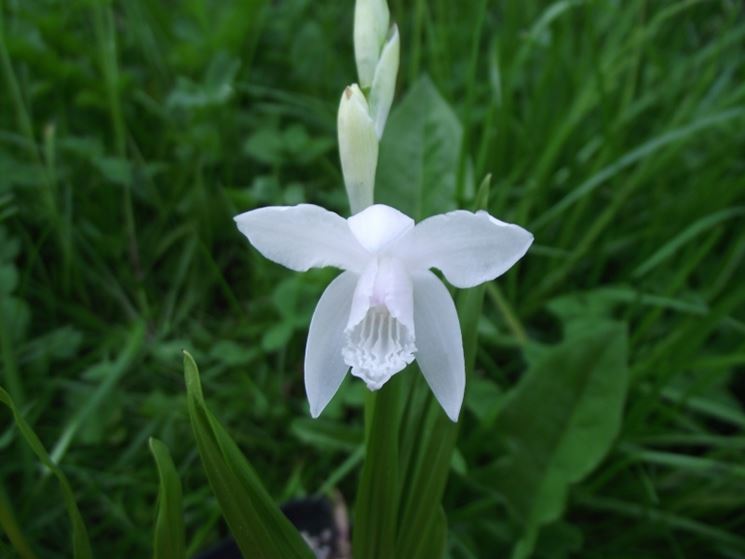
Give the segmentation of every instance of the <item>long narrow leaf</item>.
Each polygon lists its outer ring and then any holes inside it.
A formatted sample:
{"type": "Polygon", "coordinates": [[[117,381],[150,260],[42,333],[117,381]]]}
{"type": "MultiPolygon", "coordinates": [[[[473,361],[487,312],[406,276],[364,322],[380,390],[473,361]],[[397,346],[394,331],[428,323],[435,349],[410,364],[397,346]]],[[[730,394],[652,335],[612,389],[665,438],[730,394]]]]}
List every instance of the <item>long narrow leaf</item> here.
{"type": "Polygon", "coordinates": [[[185,540],[182,507],[182,489],[179,476],[166,445],[157,439],[151,438],[148,443],[158,469],[159,479],[158,509],[154,534],[154,546],[153,555],[154,559],[185,559],[185,540]]]}
{"type": "MultiPolygon", "coordinates": [[[[421,411],[426,415],[416,436],[416,449],[407,468],[407,473],[402,489],[402,499],[397,548],[402,557],[417,559],[432,558],[429,554],[430,546],[420,535],[434,529],[432,525],[440,521],[439,516],[440,505],[450,471],[452,456],[458,436],[458,425],[450,421],[432,397],[428,394],[426,407],[421,411]]],[[[462,293],[458,300],[458,304],[463,332],[467,371],[471,370],[475,361],[476,341],[476,325],[481,312],[485,286],[480,286],[462,293]]]]}
{"type": "Polygon", "coordinates": [[[51,452],[52,461],[60,462],[78,432],[96,413],[108,401],[109,397],[130,367],[140,350],[145,338],[145,324],[140,322],[134,325],[121,352],[115,361],[111,363],[102,381],[80,407],[76,410],[75,414],[68,423],[51,452]]]}
{"type": "Polygon", "coordinates": [[[71,487],[66,477],[59,467],[53,462],[40,440],[32,429],[20,414],[9,394],[4,389],[0,388],[0,400],[11,410],[16,424],[24,439],[41,462],[50,469],[59,482],[63,493],[63,497],[67,508],[72,527],[73,555],[74,559],[90,559],[92,555],[90,544],[86,528],[79,510],[71,487]]]}
{"type": "Polygon", "coordinates": [[[224,517],[244,557],[255,559],[314,559],[313,554],[299,533],[274,503],[251,466],[227,432],[205,405],[198,369],[191,355],[184,352],[184,365],[187,393],[188,410],[199,453],[208,479],[224,517]]]}
{"type": "Polygon", "coordinates": [[[434,520],[430,525],[428,532],[419,538],[422,544],[421,549],[416,556],[424,558],[440,558],[445,557],[447,546],[447,519],[443,506],[437,508],[434,520]]]}
{"type": "Polygon", "coordinates": [[[432,525],[440,521],[440,506],[450,470],[451,459],[458,433],[457,424],[452,423],[432,399],[429,403],[425,425],[422,431],[422,439],[413,469],[407,479],[400,518],[397,546],[400,556],[412,559],[441,557],[428,554],[432,544],[422,536],[437,531],[432,525]]]}
{"type": "MultiPolygon", "coordinates": [[[[395,541],[397,528],[399,491],[398,458],[400,406],[400,390],[403,373],[399,373],[388,382],[374,397],[374,403],[372,411],[372,422],[367,442],[365,460],[360,480],[355,509],[355,529],[353,537],[353,552],[356,559],[374,559],[380,557],[399,557],[395,549],[395,541]]],[[[404,372],[414,373],[408,370],[404,372]]]]}
{"type": "MultiPolygon", "coordinates": [[[[458,435],[458,425],[448,419],[425,386],[419,386],[427,391],[426,398],[417,399],[415,394],[414,401],[425,401],[418,412],[407,411],[422,418],[415,423],[403,425],[402,444],[414,446],[413,450],[403,447],[401,453],[406,459],[400,466],[405,475],[402,486],[401,508],[397,546],[399,555],[408,559],[430,559],[443,556],[446,544],[433,547],[432,538],[437,537],[446,538],[446,533],[441,535],[440,530],[446,531],[446,521],[441,504],[451,466],[452,458],[458,435]],[[433,555],[434,548],[441,549],[440,555],[433,555]],[[424,533],[432,536],[423,537],[424,533]]],[[[463,339],[467,374],[474,368],[477,346],[477,327],[483,305],[485,285],[460,292],[457,304],[463,339]]],[[[484,209],[488,203],[491,177],[487,175],[480,185],[476,194],[475,209],[484,209]]]]}
{"type": "Polygon", "coordinates": [[[0,483],[0,525],[19,557],[23,559],[36,559],[36,555],[34,554],[19,525],[11,508],[4,486],[0,483]]]}

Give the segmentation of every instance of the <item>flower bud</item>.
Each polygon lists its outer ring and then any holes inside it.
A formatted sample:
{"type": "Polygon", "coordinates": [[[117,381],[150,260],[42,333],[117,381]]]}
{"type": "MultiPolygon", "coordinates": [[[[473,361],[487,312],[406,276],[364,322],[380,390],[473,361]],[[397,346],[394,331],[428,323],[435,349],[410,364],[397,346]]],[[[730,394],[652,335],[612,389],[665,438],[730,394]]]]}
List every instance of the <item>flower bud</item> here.
{"type": "Polygon", "coordinates": [[[389,32],[387,41],[383,48],[380,58],[376,67],[369,96],[370,114],[374,121],[377,137],[381,139],[394,95],[396,80],[399,64],[399,37],[397,25],[393,24],[389,32]]]}
{"type": "Polygon", "coordinates": [[[339,148],[342,170],[352,214],[359,212],[372,204],[378,153],[378,139],[375,129],[375,124],[370,116],[367,101],[356,83],[344,89],[341,99],[337,120],[339,148]]]}
{"type": "Polygon", "coordinates": [[[390,16],[388,7],[385,0],[356,0],[354,20],[354,46],[359,82],[362,88],[369,88],[373,81],[375,71],[388,30],[390,16]]]}

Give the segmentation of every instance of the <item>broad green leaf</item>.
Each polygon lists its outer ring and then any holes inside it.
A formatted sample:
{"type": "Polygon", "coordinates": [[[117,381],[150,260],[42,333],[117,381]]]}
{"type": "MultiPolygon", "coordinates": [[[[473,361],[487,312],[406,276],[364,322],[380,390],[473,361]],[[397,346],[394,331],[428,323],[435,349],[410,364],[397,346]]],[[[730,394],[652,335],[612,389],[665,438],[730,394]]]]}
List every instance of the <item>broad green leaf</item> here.
{"type": "Polygon", "coordinates": [[[499,410],[504,397],[504,392],[496,382],[486,377],[475,376],[469,379],[468,396],[464,402],[464,406],[482,423],[494,423],[488,420],[495,418],[499,410]]]}
{"type": "Polygon", "coordinates": [[[155,438],[150,438],[149,446],[155,460],[158,471],[159,479],[158,508],[154,536],[154,559],[182,559],[186,557],[185,550],[185,539],[182,506],[182,489],[179,476],[166,445],[155,438]]]}
{"type": "Polygon", "coordinates": [[[362,559],[371,559],[386,557],[404,557],[396,551],[396,532],[398,525],[399,497],[399,481],[398,463],[399,459],[400,401],[400,388],[402,384],[402,373],[412,373],[411,369],[407,369],[390,379],[381,390],[370,395],[373,401],[372,408],[369,414],[372,418],[367,439],[364,464],[359,484],[355,509],[355,528],[353,536],[353,556],[362,559]]]}
{"type": "Polygon", "coordinates": [[[220,508],[237,544],[244,556],[259,559],[314,559],[313,554],[299,533],[279,509],[263,486],[258,476],[232,439],[205,404],[198,369],[191,355],[184,351],[184,364],[188,410],[199,453],[210,485],[218,501],[220,508]]]}
{"type": "Polygon", "coordinates": [[[456,175],[463,133],[461,125],[452,109],[439,93],[430,79],[424,76],[415,83],[389,118],[380,148],[375,197],[376,201],[390,205],[417,219],[455,209],[456,175]]]}
{"type": "Polygon", "coordinates": [[[20,414],[9,394],[4,389],[0,388],[0,399],[12,412],[16,425],[24,439],[38,458],[54,475],[59,481],[72,527],[73,555],[74,559],[91,559],[92,555],[90,544],[86,528],[76,502],[73,491],[66,477],[60,468],[53,462],[40,440],[32,429],[20,414]]]}
{"type": "Polygon", "coordinates": [[[578,556],[581,552],[583,544],[583,534],[579,527],[562,521],[546,525],[541,531],[540,536],[537,540],[535,550],[535,557],[539,559],[570,559],[578,556]]]}
{"type": "Polygon", "coordinates": [[[510,509],[523,524],[525,534],[514,550],[514,558],[524,558],[531,554],[540,527],[561,518],[570,485],[581,480],[597,466],[609,449],[620,428],[629,375],[627,364],[627,337],[624,325],[609,321],[598,322],[590,329],[585,329],[558,345],[545,351],[528,371],[509,397],[497,421],[496,432],[503,434],[507,455],[493,470],[494,485],[504,497],[510,509]]]}

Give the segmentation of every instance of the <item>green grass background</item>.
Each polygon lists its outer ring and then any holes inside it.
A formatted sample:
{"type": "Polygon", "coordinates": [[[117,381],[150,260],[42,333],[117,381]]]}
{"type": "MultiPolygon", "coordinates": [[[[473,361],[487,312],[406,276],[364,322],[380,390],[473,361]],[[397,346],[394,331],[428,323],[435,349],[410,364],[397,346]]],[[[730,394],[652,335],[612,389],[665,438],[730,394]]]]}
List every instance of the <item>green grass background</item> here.
{"type": "MultiPolygon", "coordinates": [[[[337,487],[351,501],[360,464],[363,388],[350,379],[318,422],[309,419],[302,381],[302,359],[309,316],[332,270],[295,274],[262,259],[238,233],[230,217],[258,205],[314,202],[344,214],[346,203],[336,147],[336,107],[343,87],[356,79],[352,46],[352,2],[231,0],[121,1],[1,0],[0,5],[0,381],[71,481],[97,555],[143,557],[150,554],[158,474],[146,444],[155,435],[170,447],[184,486],[188,550],[200,550],[226,532],[202,472],[186,413],[180,351],[187,348],[200,364],[206,397],[279,501],[337,487]]],[[[452,558],[501,556],[515,538],[515,525],[487,476],[500,457],[489,422],[505,390],[517,383],[531,350],[561,339],[560,323],[550,309],[625,322],[630,332],[631,383],[621,432],[600,467],[572,489],[565,518],[543,530],[536,557],[745,557],[745,15],[740,1],[391,1],[391,11],[401,30],[402,52],[397,105],[424,74],[429,75],[448,134],[430,136],[424,166],[415,177],[422,189],[452,187],[449,202],[470,208],[475,184],[491,173],[490,212],[532,230],[537,241],[523,262],[486,290],[475,374],[469,385],[459,445],[445,501],[452,558]]],[[[5,409],[0,411],[0,498],[40,557],[69,557],[69,529],[62,494],[53,477],[40,468],[5,409]]],[[[391,176],[395,138],[394,114],[381,150],[380,179],[391,176]]],[[[9,541],[0,535],[0,557],[14,557],[9,541]]]]}

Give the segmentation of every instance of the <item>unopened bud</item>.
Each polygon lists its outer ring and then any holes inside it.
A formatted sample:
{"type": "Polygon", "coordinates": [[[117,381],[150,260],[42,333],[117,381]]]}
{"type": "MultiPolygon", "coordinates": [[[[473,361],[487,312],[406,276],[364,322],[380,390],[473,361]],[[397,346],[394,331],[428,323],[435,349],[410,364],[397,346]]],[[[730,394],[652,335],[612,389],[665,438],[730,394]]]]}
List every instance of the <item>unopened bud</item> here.
{"type": "Polygon", "coordinates": [[[394,23],[388,35],[388,39],[383,49],[375,71],[369,97],[370,114],[374,121],[377,137],[381,138],[394,96],[397,73],[398,73],[400,47],[398,29],[394,23]]]}
{"type": "Polygon", "coordinates": [[[342,95],[338,115],[338,136],[340,157],[343,175],[352,213],[354,214],[372,205],[378,154],[378,139],[375,129],[375,124],[370,116],[367,101],[356,83],[345,89],[342,95]]]}
{"type": "Polygon", "coordinates": [[[356,0],[354,20],[354,48],[360,86],[366,88],[370,87],[373,81],[375,71],[388,30],[390,15],[386,0],[356,0]]]}

